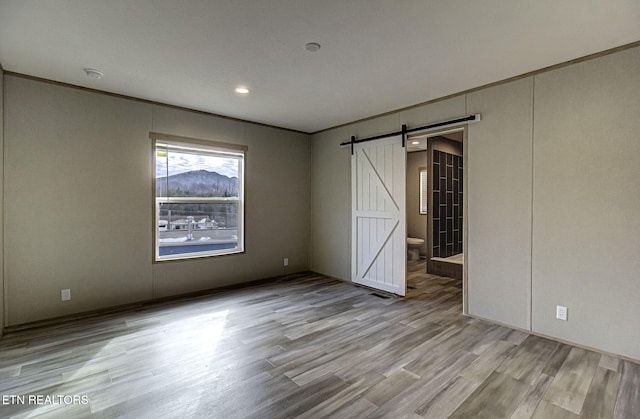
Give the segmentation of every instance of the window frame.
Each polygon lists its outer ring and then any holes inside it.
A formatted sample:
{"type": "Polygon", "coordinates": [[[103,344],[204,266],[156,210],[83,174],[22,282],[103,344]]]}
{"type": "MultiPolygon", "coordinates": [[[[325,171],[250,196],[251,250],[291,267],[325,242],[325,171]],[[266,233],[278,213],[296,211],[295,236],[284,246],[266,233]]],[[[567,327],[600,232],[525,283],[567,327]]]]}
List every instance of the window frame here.
{"type": "Polygon", "coordinates": [[[224,256],[245,253],[245,219],[246,201],[245,197],[246,181],[246,164],[248,147],[245,145],[225,143],[214,141],[150,132],[152,155],[152,163],[151,167],[152,173],[152,242],[153,248],[152,255],[153,263],[163,263],[224,256]],[[172,203],[238,203],[237,235],[238,245],[232,249],[225,249],[160,256],[159,251],[159,214],[161,202],[172,203]],[[238,170],[238,197],[156,197],[157,189],[156,169],[157,159],[157,147],[160,145],[191,148],[195,150],[200,149],[204,152],[208,151],[212,154],[226,154],[238,158],[239,165],[238,170]]]}

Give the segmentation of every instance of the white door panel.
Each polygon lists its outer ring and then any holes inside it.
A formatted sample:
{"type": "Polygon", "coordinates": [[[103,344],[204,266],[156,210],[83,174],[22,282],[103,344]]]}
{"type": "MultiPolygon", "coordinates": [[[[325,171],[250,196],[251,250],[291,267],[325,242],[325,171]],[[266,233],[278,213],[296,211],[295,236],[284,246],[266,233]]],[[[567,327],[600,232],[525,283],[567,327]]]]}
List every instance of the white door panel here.
{"type": "Polygon", "coordinates": [[[399,136],[380,140],[355,144],[352,159],[352,280],[356,283],[405,296],[406,284],[406,155],[399,136]]]}

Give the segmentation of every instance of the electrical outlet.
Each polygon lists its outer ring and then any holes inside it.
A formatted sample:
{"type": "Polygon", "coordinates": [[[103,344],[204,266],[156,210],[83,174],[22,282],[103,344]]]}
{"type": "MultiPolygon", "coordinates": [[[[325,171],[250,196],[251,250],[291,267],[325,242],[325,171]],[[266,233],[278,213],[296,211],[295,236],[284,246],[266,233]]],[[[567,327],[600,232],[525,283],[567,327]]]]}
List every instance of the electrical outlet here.
{"type": "Polygon", "coordinates": [[[64,289],[62,290],[61,291],[61,301],[67,301],[71,300],[71,296],[70,289],[64,289]]]}
{"type": "Polygon", "coordinates": [[[283,261],[283,266],[288,266],[289,262],[289,260],[286,256],[283,261]]]}
{"type": "Polygon", "coordinates": [[[556,319],[567,321],[568,309],[567,307],[562,306],[558,305],[556,308],[556,319]]]}

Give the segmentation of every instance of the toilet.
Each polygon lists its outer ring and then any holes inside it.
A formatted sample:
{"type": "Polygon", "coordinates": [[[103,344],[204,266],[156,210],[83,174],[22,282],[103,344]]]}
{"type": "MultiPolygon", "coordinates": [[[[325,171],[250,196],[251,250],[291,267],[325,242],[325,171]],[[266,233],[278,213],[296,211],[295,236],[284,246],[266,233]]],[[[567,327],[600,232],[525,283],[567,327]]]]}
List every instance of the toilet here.
{"type": "Polygon", "coordinates": [[[424,239],[409,237],[407,237],[407,241],[408,257],[409,260],[418,260],[420,256],[420,250],[424,243],[424,239]]]}

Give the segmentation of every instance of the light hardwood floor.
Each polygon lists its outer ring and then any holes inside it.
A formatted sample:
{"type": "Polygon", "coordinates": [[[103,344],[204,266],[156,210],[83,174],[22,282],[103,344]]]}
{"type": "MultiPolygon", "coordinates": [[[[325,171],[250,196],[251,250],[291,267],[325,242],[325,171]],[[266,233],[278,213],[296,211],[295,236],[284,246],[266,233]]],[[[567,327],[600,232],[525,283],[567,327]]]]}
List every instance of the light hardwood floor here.
{"type": "Polygon", "coordinates": [[[407,299],[378,297],[369,290],[311,273],[295,275],[254,286],[156,304],[150,304],[7,334],[0,342],[0,395],[4,396],[0,417],[43,417],[220,418],[285,418],[292,417],[379,418],[448,418],[639,418],[640,406],[640,365],[535,336],[461,315],[461,281],[424,274],[413,262],[407,299]],[[76,403],[30,404],[27,395],[87,396],[76,403]],[[7,396],[25,396],[25,404],[7,402],[7,396]]]}

